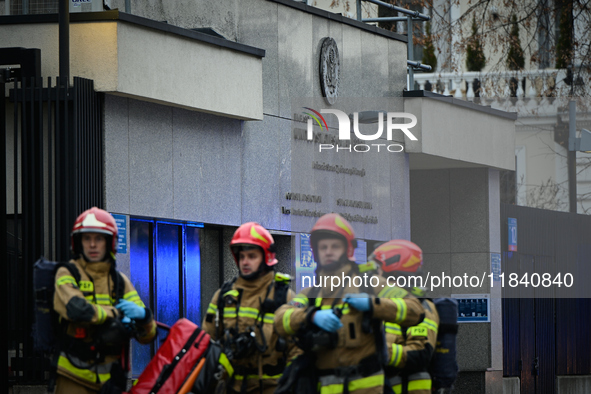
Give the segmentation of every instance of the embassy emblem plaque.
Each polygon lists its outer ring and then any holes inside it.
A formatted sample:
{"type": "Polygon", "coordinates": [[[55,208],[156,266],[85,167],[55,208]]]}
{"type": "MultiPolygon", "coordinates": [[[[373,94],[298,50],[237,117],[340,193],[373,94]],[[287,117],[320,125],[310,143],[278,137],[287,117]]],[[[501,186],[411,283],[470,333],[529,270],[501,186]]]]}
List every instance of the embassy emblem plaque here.
{"type": "Polygon", "coordinates": [[[329,37],[325,37],[322,41],[319,66],[321,89],[323,95],[329,104],[334,104],[338,96],[339,81],[340,75],[340,62],[338,49],[335,40],[329,37]]]}

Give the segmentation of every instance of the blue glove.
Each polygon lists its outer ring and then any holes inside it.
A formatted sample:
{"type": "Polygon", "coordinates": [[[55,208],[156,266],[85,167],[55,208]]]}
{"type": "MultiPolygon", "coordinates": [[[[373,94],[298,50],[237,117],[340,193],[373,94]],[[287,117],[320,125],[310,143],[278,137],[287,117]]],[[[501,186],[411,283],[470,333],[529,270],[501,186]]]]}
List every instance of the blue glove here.
{"type": "Polygon", "coordinates": [[[144,319],[146,314],[145,309],[130,301],[120,299],[118,304],[116,306],[117,309],[123,313],[123,314],[131,319],[138,320],[144,319]]]}
{"type": "Polygon", "coordinates": [[[352,307],[362,312],[369,311],[371,307],[371,301],[367,293],[362,293],[358,294],[346,294],[344,300],[343,298],[343,303],[348,303],[352,307]]]}
{"type": "Polygon", "coordinates": [[[320,328],[326,331],[331,332],[335,332],[343,326],[340,320],[334,313],[332,309],[327,309],[325,310],[320,310],[316,311],[313,317],[313,323],[320,328]]]}
{"type": "Polygon", "coordinates": [[[121,319],[121,321],[123,324],[127,324],[131,323],[131,319],[129,317],[125,316],[121,319]]]}

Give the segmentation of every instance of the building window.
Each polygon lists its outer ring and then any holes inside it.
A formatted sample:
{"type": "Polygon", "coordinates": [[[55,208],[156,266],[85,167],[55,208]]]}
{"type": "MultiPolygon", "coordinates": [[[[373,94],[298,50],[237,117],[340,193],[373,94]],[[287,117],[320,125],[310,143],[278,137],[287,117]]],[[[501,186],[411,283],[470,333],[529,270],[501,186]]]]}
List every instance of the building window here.
{"type": "MultiPolygon", "coordinates": [[[[198,324],[201,320],[201,259],[199,242],[203,225],[192,223],[175,223],[163,221],[130,218],[130,272],[131,280],[143,301],[151,308],[157,321],[171,326],[180,318],[184,317],[198,324]]],[[[139,376],[155,353],[160,343],[155,343],[151,346],[145,346],[132,342],[132,372],[134,377],[139,376]]]]}
{"type": "Polygon", "coordinates": [[[7,0],[7,9],[10,13],[10,15],[33,14],[47,14],[58,13],[58,0],[7,0]]]}

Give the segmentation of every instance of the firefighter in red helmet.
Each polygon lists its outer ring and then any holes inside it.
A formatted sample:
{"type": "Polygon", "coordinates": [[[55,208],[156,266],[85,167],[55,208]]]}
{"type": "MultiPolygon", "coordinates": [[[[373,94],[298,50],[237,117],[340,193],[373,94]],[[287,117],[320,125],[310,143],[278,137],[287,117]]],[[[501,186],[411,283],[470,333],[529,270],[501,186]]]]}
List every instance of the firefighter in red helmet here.
{"type": "Polygon", "coordinates": [[[381,274],[385,277],[390,277],[389,284],[404,284],[407,288],[393,287],[391,291],[397,291],[402,297],[410,293],[417,297],[421,302],[425,311],[425,319],[419,324],[412,327],[402,327],[395,323],[385,323],[385,329],[388,354],[386,372],[386,384],[392,389],[394,393],[427,394],[431,393],[431,377],[428,371],[431,359],[434,353],[437,341],[439,318],[435,305],[426,295],[426,291],[420,287],[423,261],[421,248],[413,242],[405,240],[392,240],[377,247],[367,260],[374,262],[381,274]]]}
{"type": "Polygon", "coordinates": [[[289,375],[293,373],[295,378],[282,380],[281,392],[288,392],[290,384],[296,386],[295,392],[311,391],[323,393],[383,393],[384,375],[383,367],[385,345],[383,331],[383,322],[388,321],[406,326],[418,324],[423,319],[423,308],[415,297],[389,297],[383,278],[370,285],[355,262],[354,253],[357,244],[353,228],[346,219],[334,212],[320,217],[311,230],[310,241],[314,257],[317,263],[316,282],[312,287],[306,288],[289,303],[281,307],[275,315],[275,325],[280,334],[287,337],[293,336],[313,365],[311,370],[306,366],[295,361],[289,375]],[[301,371],[309,371],[317,376],[316,381],[306,387],[297,386],[310,373],[301,371]],[[343,282],[334,288],[330,283],[338,278],[343,282]],[[332,281],[317,288],[327,276],[332,281]]]}
{"type": "Polygon", "coordinates": [[[227,384],[227,393],[273,393],[287,363],[298,352],[295,346],[276,334],[273,324],[273,317],[276,309],[293,298],[293,293],[289,287],[290,279],[289,275],[274,272],[277,263],[274,240],[271,234],[258,223],[249,222],[243,224],[236,230],[230,243],[230,250],[239,269],[239,276],[225,283],[216,291],[209,305],[202,326],[205,331],[215,340],[219,341],[231,366],[226,366],[228,375],[232,372],[227,384]]]}
{"type": "Polygon", "coordinates": [[[57,370],[56,393],[96,393],[108,386],[121,390],[126,390],[128,365],[126,360],[122,360],[122,355],[129,349],[129,339],[133,334],[140,343],[149,343],[156,335],[156,325],[149,308],[145,306],[129,279],[116,269],[115,261],[117,240],[117,227],[114,219],[107,211],[94,207],[79,215],[74,224],[71,234],[71,247],[75,259],[60,267],[56,273],[54,308],[59,315],[63,331],[60,340],[57,370]]]}

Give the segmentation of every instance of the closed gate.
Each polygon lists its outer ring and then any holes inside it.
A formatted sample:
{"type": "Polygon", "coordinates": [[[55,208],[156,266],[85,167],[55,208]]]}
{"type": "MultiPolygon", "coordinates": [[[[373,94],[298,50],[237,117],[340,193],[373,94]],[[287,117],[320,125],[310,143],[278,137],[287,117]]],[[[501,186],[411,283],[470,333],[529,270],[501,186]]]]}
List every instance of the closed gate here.
{"type": "MultiPolygon", "coordinates": [[[[503,288],[503,335],[504,377],[520,377],[521,393],[556,393],[556,376],[591,374],[591,340],[588,329],[591,319],[591,300],[586,298],[541,297],[542,288],[522,287],[515,293],[503,288]]],[[[554,277],[560,270],[563,274],[570,271],[576,279],[577,268],[591,264],[591,216],[544,210],[501,204],[502,252],[502,269],[506,276],[512,272],[526,273],[543,272],[549,273],[554,277]],[[508,252],[508,218],[517,219],[517,251],[508,252]]],[[[560,295],[557,289],[556,296],[560,295]]]]}
{"type": "Polygon", "coordinates": [[[33,317],[32,266],[41,254],[50,259],[64,261],[70,258],[69,245],[69,232],[77,214],[92,206],[102,206],[102,129],[100,96],[93,90],[93,81],[75,77],[72,86],[50,78],[43,80],[40,76],[40,53],[39,49],[0,48],[0,90],[10,92],[7,99],[3,94],[0,106],[0,176],[6,192],[0,193],[0,258],[3,263],[8,298],[7,309],[9,372],[9,384],[39,384],[47,379],[48,362],[46,355],[34,353],[31,332],[33,317]],[[20,68],[2,68],[3,65],[20,65],[20,68]]]}

